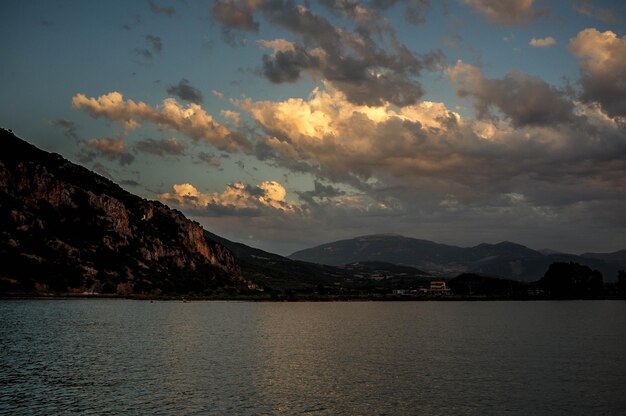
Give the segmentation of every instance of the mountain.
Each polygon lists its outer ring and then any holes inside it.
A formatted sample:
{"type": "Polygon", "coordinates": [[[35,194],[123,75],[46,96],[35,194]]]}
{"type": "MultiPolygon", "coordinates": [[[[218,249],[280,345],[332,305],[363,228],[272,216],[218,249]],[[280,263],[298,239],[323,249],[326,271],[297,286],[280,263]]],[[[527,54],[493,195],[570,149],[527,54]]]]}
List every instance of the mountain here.
{"type": "Polygon", "coordinates": [[[313,262],[335,266],[365,261],[378,261],[415,267],[437,276],[451,277],[464,273],[474,273],[524,281],[532,281],[540,279],[552,262],[577,262],[602,272],[606,281],[615,281],[619,267],[601,259],[560,253],[544,254],[513,242],[503,242],[496,244],[481,244],[474,247],[466,248],[436,243],[431,241],[410,238],[394,234],[377,234],[333,242],[293,253],[288,257],[292,259],[313,262]]]}
{"type": "Polygon", "coordinates": [[[233,242],[212,233],[204,231],[208,238],[225,246],[234,254],[241,268],[243,276],[266,291],[296,291],[302,293],[312,292],[356,294],[365,292],[369,293],[380,292],[385,293],[397,288],[425,287],[434,277],[426,272],[412,267],[395,265],[390,263],[378,262],[360,262],[339,267],[295,260],[254,248],[238,242],[233,242]]]}
{"type": "Polygon", "coordinates": [[[609,253],[587,253],[581,254],[582,258],[601,260],[605,262],[611,264],[619,265],[622,269],[626,269],[626,250],[620,250],[615,252],[609,253]]]}
{"type": "Polygon", "coordinates": [[[200,225],[185,218],[183,214],[158,202],[145,200],[127,192],[111,181],[61,157],[41,150],[16,137],[10,131],[0,130],[0,272],[0,293],[9,294],[81,293],[142,294],[208,294],[225,290],[235,292],[247,291],[249,282],[244,279],[236,259],[226,247],[208,238],[200,225]]]}
{"type": "Polygon", "coordinates": [[[233,242],[205,230],[206,237],[217,242],[228,248],[237,259],[244,277],[264,289],[277,290],[311,291],[321,286],[337,287],[344,286],[349,282],[350,273],[336,267],[295,260],[254,248],[238,242],[233,242]]]}

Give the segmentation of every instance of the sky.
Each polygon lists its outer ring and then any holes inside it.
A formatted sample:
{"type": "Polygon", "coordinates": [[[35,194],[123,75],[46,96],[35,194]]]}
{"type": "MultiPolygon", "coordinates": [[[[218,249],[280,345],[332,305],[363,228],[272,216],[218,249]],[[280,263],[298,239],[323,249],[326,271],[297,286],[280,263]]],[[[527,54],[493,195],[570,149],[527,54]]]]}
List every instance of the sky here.
{"type": "Polygon", "coordinates": [[[48,151],[55,152],[117,182],[132,193],[167,204],[225,238],[284,255],[322,243],[374,233],[391,233],[462,246],[512,241],[537,249],[547,248],[574,253],[615,251],[626,248],[626,2],[614,1],[467,0],[243,0],[53,1],[3,0],[0,5],[0,126],[48,151]]]}

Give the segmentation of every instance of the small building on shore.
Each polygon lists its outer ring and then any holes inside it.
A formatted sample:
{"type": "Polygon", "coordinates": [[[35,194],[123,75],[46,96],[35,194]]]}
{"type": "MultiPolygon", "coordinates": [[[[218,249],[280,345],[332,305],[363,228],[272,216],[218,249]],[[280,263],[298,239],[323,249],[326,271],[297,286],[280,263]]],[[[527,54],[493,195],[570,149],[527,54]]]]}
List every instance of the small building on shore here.
{"type": "Polygon", "coordinates": [[[428,293],[428,294],[433,295],[445,295],[450,294],[450,290],[451,289],[446,286],[446,282],[442,280],[438,281],[431,281],[429,286],[428,293]]]}

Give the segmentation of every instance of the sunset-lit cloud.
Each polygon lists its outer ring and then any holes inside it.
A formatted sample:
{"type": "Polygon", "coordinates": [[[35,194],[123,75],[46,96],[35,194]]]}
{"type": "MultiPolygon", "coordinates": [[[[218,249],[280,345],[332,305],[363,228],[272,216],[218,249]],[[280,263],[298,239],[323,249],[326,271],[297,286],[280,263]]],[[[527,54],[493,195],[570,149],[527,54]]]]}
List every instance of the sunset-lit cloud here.
{"type": "Polygon", "coordinates": [[[197,104],[191,103],[186,106],[182,106],[173,99],[165,99],[160,107],[153,107],[141,101],[125,100],[120,92],[112,92],[96,98],[88,97],[80,93],[73,96],[72,103],[74,107],[85,111],[93,117],[102,117],[122,123],[128,130],[138,127],[142,121],[154,123],[159,129],[177,131],[195,140],[203,140],[222,150],[235,151],[248,144],[246,140],[232,134],[228,128],[218,123],[197,104]]]}
{"type": "MultiPolygon", "coordinates": [[[[244,100],[238,103],[268,134],[258,148],[258,157],[295,171],[307,172],[323,180],[351,185],[378,202],[393,196],[397,206],[410,206],[426,192],[449,201],[452,194],[456,201],[455,210],[472,201],[488,202],[503,188],[514,186],[520,190],[528,210],[532,204],[553,204],[549,200],[557,188],[576,178],[587,177],[586,186],[601,193],[612,192],[621,185],[614,179],[626,174],[626,163],[618,158],[626,146],[612,139],[622,134],[622,128],[599,109],[571,102],[547,84],[531,77],[516,75],[498,81],[494,88],[476,67],[458,65],[452,69],[463,72],[451,76],[469,75],[462,82],[479,81],[478,90],[471,93],[485,105],[495,106],[508,117],[501,119],[472,120],[463,118],[440,103],[422,102],[417,105],[398,108],[391,106],[357,106],[346,100],[342,93],[329,87],[315,90],[307,100],[293,99],[277,102],[244,100]],[[518,106],[511,109],[504,104],[511,93],[506,91],[508,85],[520,92],[516,98],[518,106]]],[[[341,197],[328,201],[327,205],[340,206],[341,197]]]]}
{"type": "Polygon", "coordinates": [[[594,28],[586,28],[570,40],[569,47],[570,51],[579,58],[581,72],[582,100],[588,102],[598,102],[610,116],[626,117],[626,36],[619,37],[616,33],[609,31],[601,32],[594,28]]]}
{"type": "Polygon", "coordinates": [[[159,199],[165,203],[174,204],[178,207],[194,209],[197,214],[214,216],[235,215],[255,216],[266,215],[271,215],[272,211],[279,211],[283,213],[293,213],[299,211],[299,207],[295,204],[286,200],[287,192],[281,184],[275,181],[265,181],[253,186],[239,182],[229,184],[223,192],[203,193],[191,184],[187,183],[172,185],[172,193],[164,193],[159,195],[159,199]]]}

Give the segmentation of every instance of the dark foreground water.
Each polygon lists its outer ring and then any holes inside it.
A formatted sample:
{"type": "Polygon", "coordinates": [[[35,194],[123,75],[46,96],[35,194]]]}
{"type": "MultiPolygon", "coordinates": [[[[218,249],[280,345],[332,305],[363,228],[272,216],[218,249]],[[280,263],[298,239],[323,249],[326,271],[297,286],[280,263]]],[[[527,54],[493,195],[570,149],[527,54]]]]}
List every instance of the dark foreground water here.
{"type": "Polygon", "coordinates": [[[281,414],[494,415],[511,414],[626,415],[626,301],[517,302],[319,303],[157,302],[118,300],[0,300],[0,414],[48,415],[66,413],[97,414],[281,414]]]}

